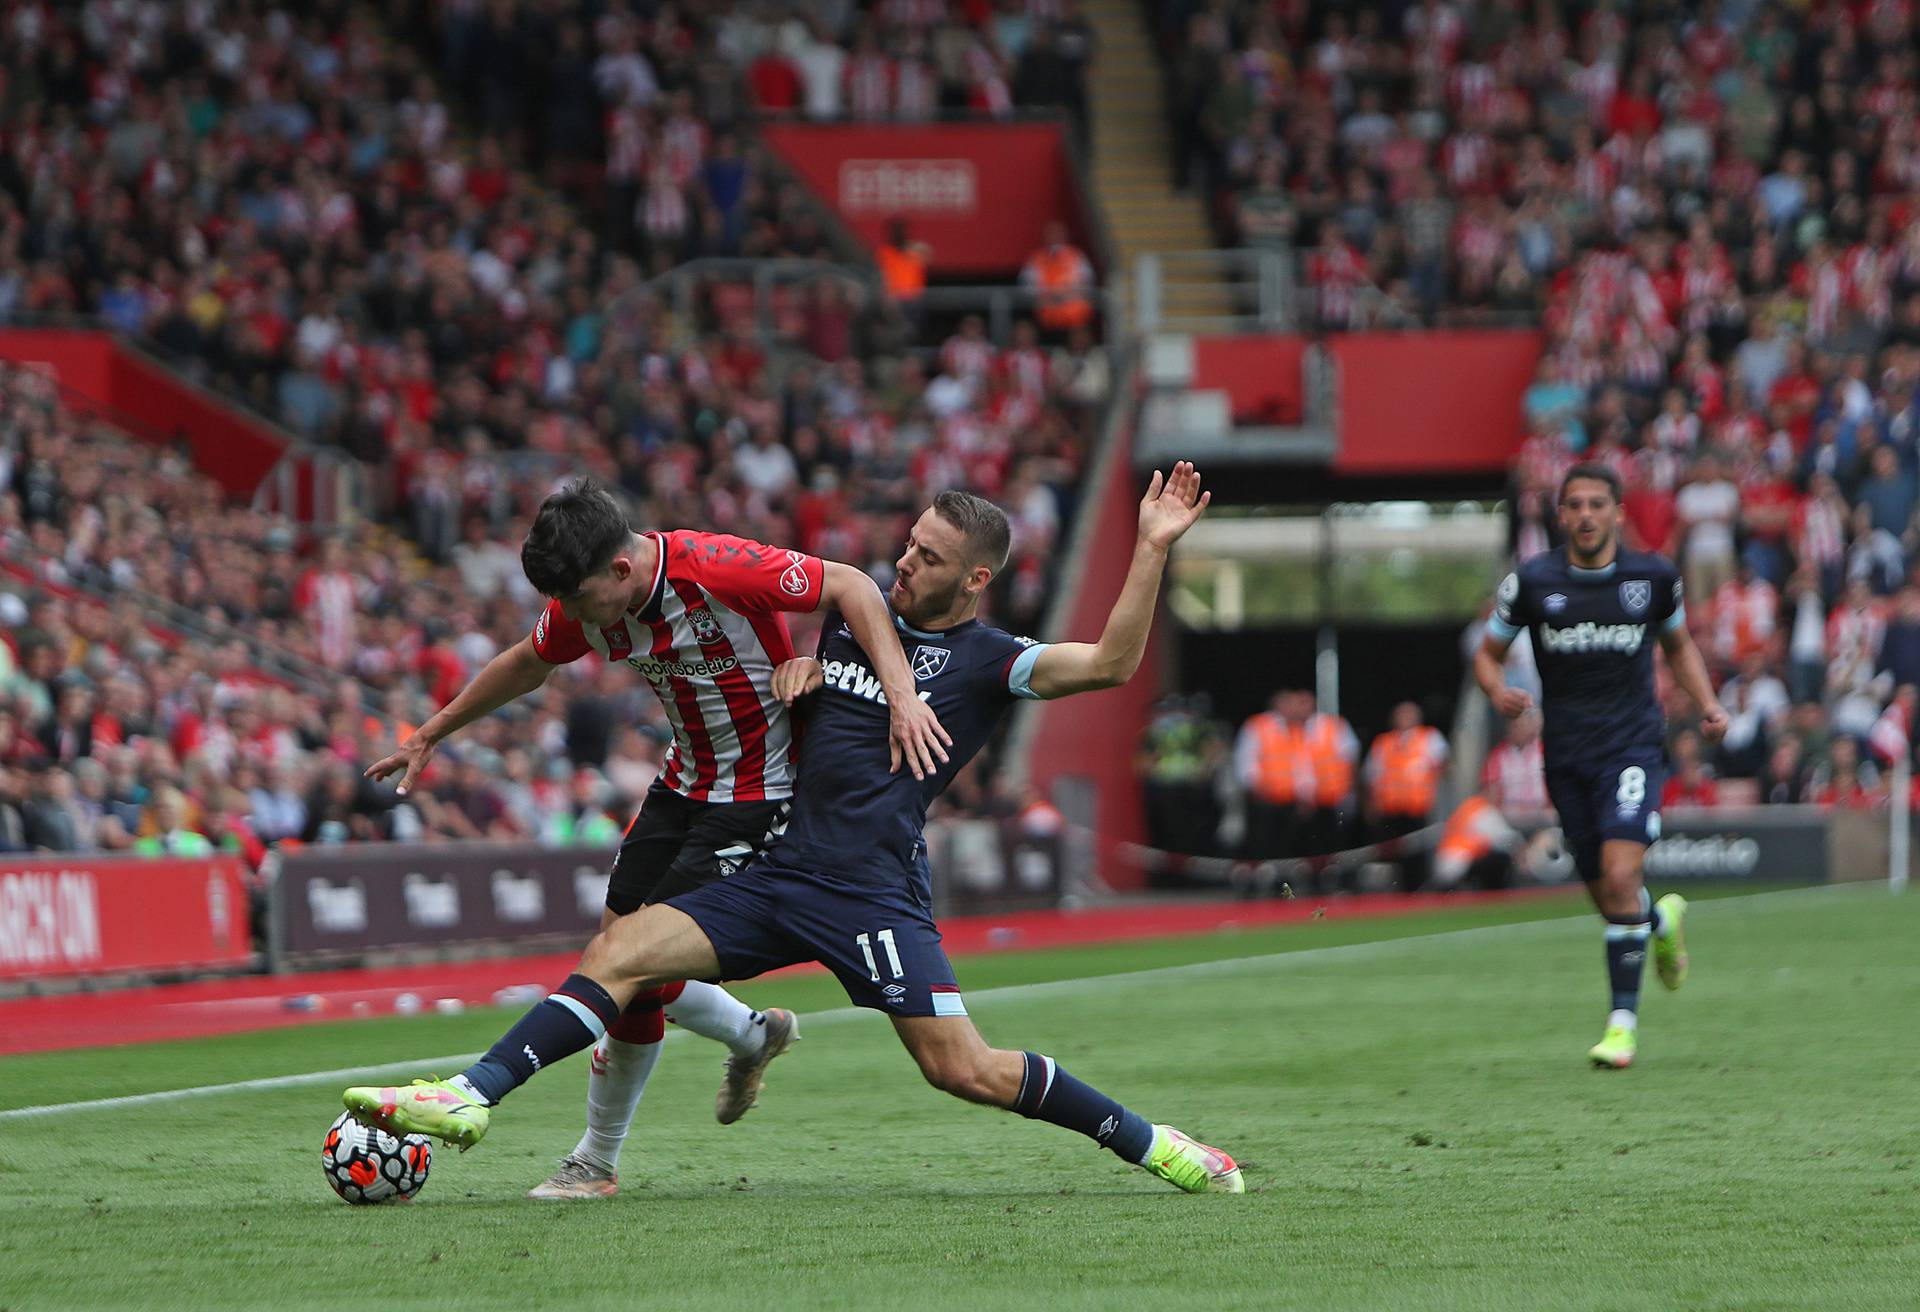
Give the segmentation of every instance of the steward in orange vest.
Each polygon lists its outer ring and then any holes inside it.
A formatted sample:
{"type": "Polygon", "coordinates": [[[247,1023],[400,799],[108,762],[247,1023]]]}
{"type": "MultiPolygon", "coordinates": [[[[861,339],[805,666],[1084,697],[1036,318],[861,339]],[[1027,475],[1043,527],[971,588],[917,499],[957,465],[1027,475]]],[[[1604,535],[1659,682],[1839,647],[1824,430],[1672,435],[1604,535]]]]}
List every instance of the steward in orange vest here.
{"type": "Polygon", "coordinates": [[[1063,335],[1073,329],[1090,324],[1093,318],[1093,305],[1087,294],[1094,286],[1093,269],[1086,256],[1067,242],[1065,225],[1053,220],[1047,227],[1046,245],[1029,256],[1022,272],[1022,283],[1039,294],[1036,317],[1041,327],[1050,333],[1063,335]]]}
{"type": "Polygon", "coordinates": [[[921,299],[926,289],[928,267],[932,253],[930,247],[909,237],[906,222],[897,218],[891,221],[888,241],[876,250],[876,259],[888,298],[895,303],[905,306],[913,305],[921,299]]]}
{"type": "Polygon", "coordinates": [[[1393,729],[1376,737],[1371,747],[1367,763],[1370,809],[1378,818],[1392,817],[1425,822],[1434,808],[1441,778],[1450,756],[1444,737],[1436,730],[1420,723],[1420,712],[1413,703],[1403,703],[1394,710],[1393,729]]]}

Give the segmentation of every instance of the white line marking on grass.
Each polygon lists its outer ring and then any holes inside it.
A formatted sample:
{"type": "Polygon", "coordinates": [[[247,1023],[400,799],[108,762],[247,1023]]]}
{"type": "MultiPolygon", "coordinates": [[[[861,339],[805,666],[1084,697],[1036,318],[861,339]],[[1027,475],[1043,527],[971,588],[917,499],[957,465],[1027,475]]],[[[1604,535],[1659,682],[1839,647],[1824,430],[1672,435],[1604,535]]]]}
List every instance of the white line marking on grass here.
{"type": "MultiPolygon", "coordinates": [[[[1586,916],[1577,912],[1568,915],[1272,953],[989,988],[964,993],[969,1002],[1073,991],[1090,985],[1103,987],[1175,977],[1321,962],[1330,958],[1360,955],[1563,926],[1585,926],[1586,916]]],[[[423,1070],[462,1068],[482,1054],[466,1053],[440,1057],[286,1075],[112,1097],[0,1110],[0,1121],[43,1117],[72,1112],[111,1110],[240,1092],[292,1088],[364,1077],[417,1074],[423,1070]]],[[[1713,901],[1706,904],[1717,909],[1743,908],[1771,901],[1876,884],[1815,886],[1713,901]]],[[[803,1014],[803,1021],[814,1025],[883,1014],[869,1009],[850,1006],[803,1014]]],[[[671,1041],[687,1032],[675,1029],[666,1036],[671,1041]]]]}
{"type": "Polygon", "coordinates": [[[473,1061],[478,1054],[465,1054],[421,1061],[399,1062],[375,1066],[361,1066],[246,1080],[220,1084],[54,1104],[22,1107],[0,1111],[0,1120],[46,1116],[65,1112],[124,1108],[201,1096],[212,1096],[232,1092],[280,1089],[359,1076],[412,1073],[436,1067],[463,1067],[473,1061]]]}

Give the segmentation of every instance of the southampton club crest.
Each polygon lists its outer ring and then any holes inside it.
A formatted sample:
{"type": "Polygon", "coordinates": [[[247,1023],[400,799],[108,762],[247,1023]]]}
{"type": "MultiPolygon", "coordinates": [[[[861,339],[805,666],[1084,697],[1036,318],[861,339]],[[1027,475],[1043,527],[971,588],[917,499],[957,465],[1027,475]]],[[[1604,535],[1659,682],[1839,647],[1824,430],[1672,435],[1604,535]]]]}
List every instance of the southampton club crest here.
{"type": "Polygon", "coordinates": [[[950,656],[948,648],[923,645],[915,648],[912,663],[912,670],[917,681],[930,679],[938,675],[945,667],[950,656]]]}
{"type": "Polygon", "coordinates": [[[691,608],[687,612],[687,618],[697,642],[704,647],[718,642],[724,637],[718,621],[710,609],[704,606],[691,608]]]}
{"type": "Polygon", "coordinates": [[[1651,600],[1651,582],[1647,580],[1630,580],[1620,584],[1620,596],[1622,604],[1629,614],[1637,617],[1645,612],[1651,600]]]}

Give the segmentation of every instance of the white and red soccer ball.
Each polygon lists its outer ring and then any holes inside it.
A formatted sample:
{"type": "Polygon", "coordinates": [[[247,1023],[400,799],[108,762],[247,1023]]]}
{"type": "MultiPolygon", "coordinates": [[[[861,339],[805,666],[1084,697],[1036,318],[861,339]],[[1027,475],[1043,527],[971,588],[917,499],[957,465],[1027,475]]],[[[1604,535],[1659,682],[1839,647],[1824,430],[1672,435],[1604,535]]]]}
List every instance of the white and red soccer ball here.
{"type": "Polygon", "coordinates": [[[354,1205],[410,1200],[426,1182],[431,1162],[431,1140],[415,1134],[401,1138],[355,1120],[350,1113],[342,1113],[330,1126],[322,1145],[321,1161],[327,1182],[341,1198],[354,1205]]]}

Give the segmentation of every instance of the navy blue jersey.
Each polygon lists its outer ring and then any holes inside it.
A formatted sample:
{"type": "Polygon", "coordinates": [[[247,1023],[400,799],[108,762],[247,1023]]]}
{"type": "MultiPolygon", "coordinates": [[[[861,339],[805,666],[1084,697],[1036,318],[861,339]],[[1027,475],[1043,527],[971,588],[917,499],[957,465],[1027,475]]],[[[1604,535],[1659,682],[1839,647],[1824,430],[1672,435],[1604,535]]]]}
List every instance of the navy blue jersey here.
{"type": "Polygon", "coordinates": [[[924,879],[923,829],[929,805],[989,739],[1001,716],[1021,697],[1035,697],[1029,686],[1033,665],[1044,646],[971,620],[939,633],[914,630],[895,617],[896,630],[923,700],[929,703],[952,740],[948,761],[924,780],[916,780],[906,765],[890,774],[889,710],[870,661],[838,614],[828,615],[818,653],[826,680],[814,697],[806,723],[791,823],[778,849],[778,863],[875,883],[924,879]]]}
{"type": "Polygon", "coordinates": [[[1573,566],[1565,546],[1529,558],[1500,584],[1488,630],[1498,639],[1509,642],[1523,628],[1529,632],[1542,683],[1544,763],[1550,768],[1663,748],[1664,717],[1655,696],[1652,651],[1659,636],[1685,624],[1681,579],[1673,563],[1658,555],[1620,549],[1614,563],[1595,571],[1573,566]]]}

